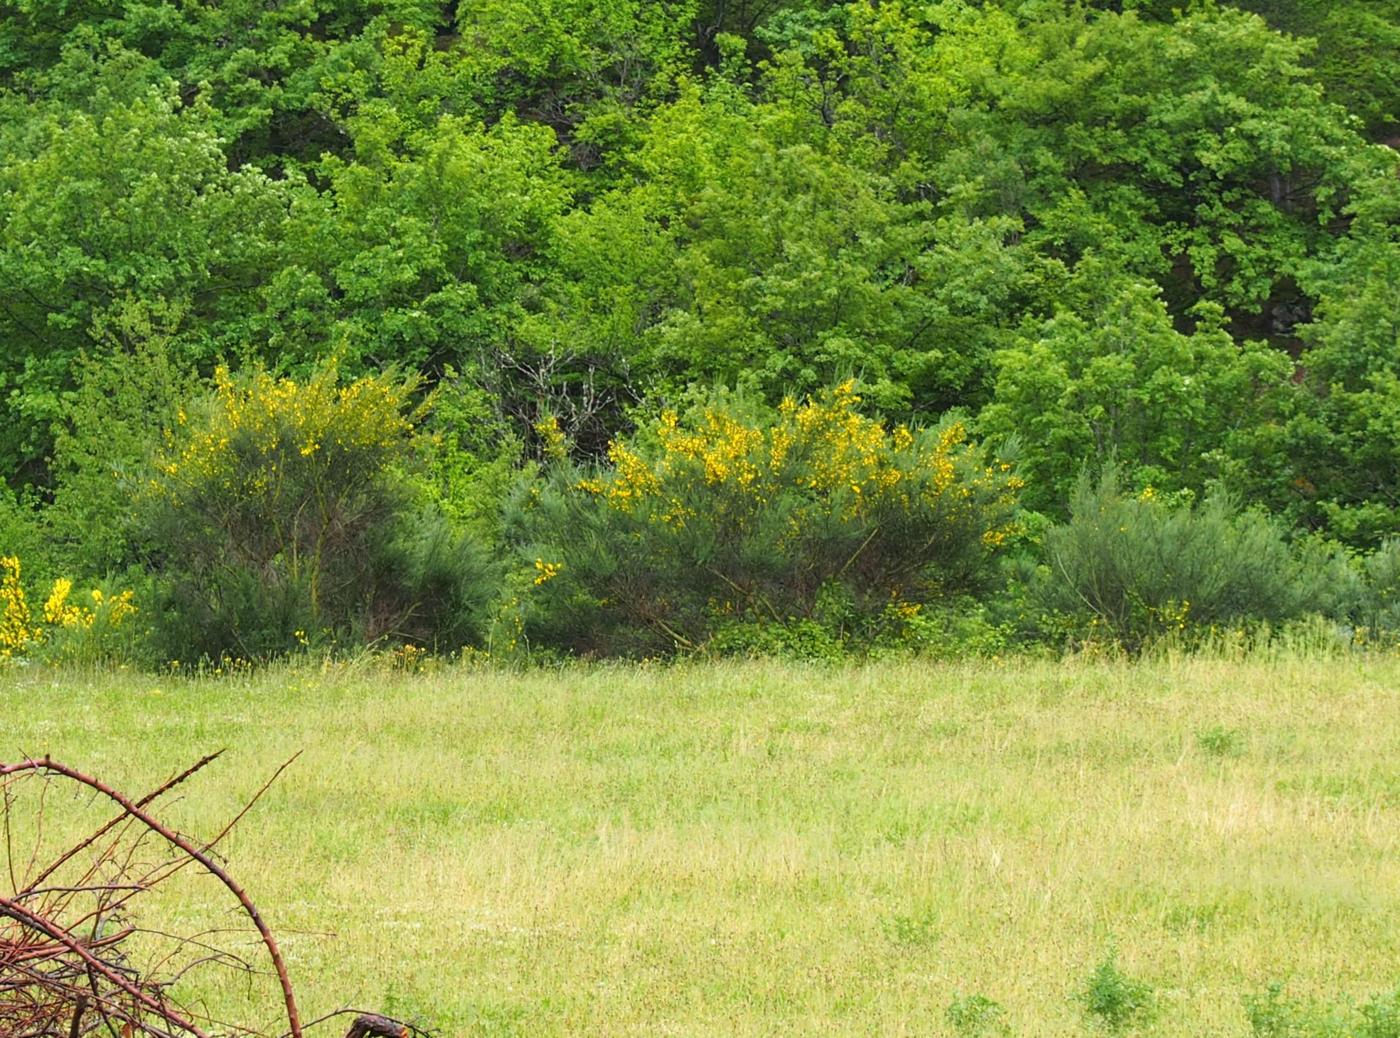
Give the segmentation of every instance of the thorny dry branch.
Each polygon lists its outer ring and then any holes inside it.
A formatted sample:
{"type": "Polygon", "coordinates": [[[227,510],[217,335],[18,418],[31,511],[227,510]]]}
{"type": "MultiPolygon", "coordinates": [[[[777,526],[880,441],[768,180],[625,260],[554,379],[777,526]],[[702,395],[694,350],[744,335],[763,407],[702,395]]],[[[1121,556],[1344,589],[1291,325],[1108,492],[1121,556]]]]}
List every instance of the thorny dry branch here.
{"type": "Polygon", "coordinates": [[[150,806],[219,757],[212,753],[135,801],[97,778],[47,757],[0,765],[0,828],[9,889],[0,885],[0,1036],[7,1038],[206,1038],[260,1035],[256,1028],[217,1020],[176,1000],[172,986],[193,971],[206,968],[232,969],[251,976],[267,973],[215,943],[215,932],[176,934],[137,923],[132,901],[190,866],[220,882],[255,928],[280,991],[287,1029],[281,1038],[303,1038],[304,1028],[351,1013],[357,1014],[346,1038],[409,1038],[417,1029],[378,1014],[342,1009],[303,1026],[282,951],[254,902],[214,855],[214,849],[291,762],[284,764],[218,835],[203,843],[170,827],[153,814],[150,806]],[[49,786],[62,781],[116,805],[112,818],[50,853],[43,853],[49,786]],[[20,809],[28,806],[23,828],[32,847],[27,853],[16,847],[20,809]]]}

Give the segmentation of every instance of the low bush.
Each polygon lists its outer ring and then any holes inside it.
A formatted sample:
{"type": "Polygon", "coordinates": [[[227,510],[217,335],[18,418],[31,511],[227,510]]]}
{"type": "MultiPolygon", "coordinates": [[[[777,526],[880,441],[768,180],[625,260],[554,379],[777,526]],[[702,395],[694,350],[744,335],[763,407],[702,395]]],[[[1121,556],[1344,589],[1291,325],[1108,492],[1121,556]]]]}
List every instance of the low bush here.
{"type": "Polygon", "coordinates": [[[130,660],[139,641],[132,620],[138,613],[132,590],[113,593],[95,587],[83,596],[74,596],[72,580],[61,578],[53,580],[40,608],[32,609],[19,556],[5,556],[0,558],[0,661],[31,660],[95,665],[130,660]]]}
{"type": "Polygon", "coordinates": [[[1008,462],[989,459],[954,419],[929,429],[888,428],[858,412],[859,398],[849,383],[803,404],[788,400],[774,412],[724,397],[683,417],[669,410],[651,427],[609,448],[609,464],[590,474],[557,463],[542,486],[529,487],[511,511],[512,537],[538,569],[527,631],[532,640],[578,652],[605,655],[647,655],[700,647],[720,631],[756,624],[772,633],[786,630],[811,643],[812,621],[841,643],[879,629],[879,619],[891,608],[912,608],[981,587],[991,573],[991,561],[1012,531],[1019,483],[1008,462]],[[848,616],[833,625],[829,607],[834,601],[848,616]]]}
{"type": "Polygon", "coordinates": [[[1044,533],[1044,560],[1035,581],[1039,603],[1073,639],[1108,639],[1133,649],[1162,636],[1189,636],[1218,627],[1260,622],[1278,624],[1312,613],[1342,615],[1356,591],[1353,572],[1341,554],[1312,542],[1289,544],[1280,528],[1261,514],[1240,511],[1229,497],[1213,494],[1200,503],[1164,501],[1150,492],[1131,496],[1120,489],[1116,472],[1110,466],[1097,482],[1082,476],[1071,498],[1071,520],[1044,533]]]}
{"type": "Polygon", "coordinates": [[[717,618],[704,649],[716,656],[739,656],[832,662],[857,658],[912,657],[939,660],[950,660],[997,657],[1012,648],[1012,628],[993,619],[988,606],[970,595],[953,596],[943,601],[921,603],[895,599],[878,612],[865,612],[846,586],[831,582],[819,594],[810,616],[791,617],[781,622],[761,616],[717,618]]]}

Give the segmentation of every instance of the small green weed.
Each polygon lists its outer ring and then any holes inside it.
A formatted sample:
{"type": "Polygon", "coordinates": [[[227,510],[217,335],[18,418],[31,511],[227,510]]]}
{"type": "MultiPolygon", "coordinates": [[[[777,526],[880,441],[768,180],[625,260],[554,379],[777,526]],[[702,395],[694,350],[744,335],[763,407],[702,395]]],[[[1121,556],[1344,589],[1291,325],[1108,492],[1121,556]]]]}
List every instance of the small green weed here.
{"type": "Polygon", "coordinates": [[[1285,997],[1283,984],[1274,981],[1259,995],[1244,997],[1243,1003],[1252,1034],[1258,1038],[1370,1038],[1377,1032],[1356,1029],[1354,1004],[1347,1002],[1333,1005],[1293,1000],[1285,997]]]}
{"type": "Polygon", "coordinates": [[[945,1020],[958,1038],[984,1038],[988,1036],[1002,1036],[1010,1034],[1003,1008],[995,1001],[979,994],[956,997],[945,1010],[945,1020]]]}
{"type": "Polygon", "coordinates": [[[409,1024],[414,1027],[437,1027],[441,1022],[429,1006],[429,1001],[416,992],[404,992],[392,981],[386,989],[379,1011],[392,1019],[409,1024]]]}
{"type": "Polygon", "coordinates": [[[900,913],[885,917],[880,922],[886,937],[894,944],[909,946],[926,946],[937,942],[940,936],[940,930],[937,917],[932,912],[900,913]]]}
{"type": "Polygon", "coordinates": [[[1361,1014],[1365,1022],[1360,1033],[1364,1038],[1400,1038],[1400,988],[1387,995],[1380,996],[1361,1008],[1361,1014]]]}
{"type": "Polygon", "coordinates": [[[1276,982],[1270,984],[1261,994],[1244,997],[1242,1001],[1252,1034],[1259,1038],[1288,1038],[1297,1034],[1298,1008],[1283,997],[1283,984],[1276,982]]]}
{"type": "Polygon", "coordinates": [[[1075,995],[1087,1015],[1096,1023],[1111,1033],[1120,1033],[1136,1022],[1149,1016],[1153,1006],[1153,990],[1149,984],[1126,975],[1118,968],[1116,948],[1110,947],[1106,956],[1090,976],[1084,989],[1075,995]]]}
{"type": "Polygon", "coordinates": [[[1221,725],[1214,725],[1196,733],[1196,742],[1199,749],[1209,756],[1219,758],[1231,758],[1240,756],[1245,750],[1245,736],[1239,729],[1227,728],[1221,725]]]}

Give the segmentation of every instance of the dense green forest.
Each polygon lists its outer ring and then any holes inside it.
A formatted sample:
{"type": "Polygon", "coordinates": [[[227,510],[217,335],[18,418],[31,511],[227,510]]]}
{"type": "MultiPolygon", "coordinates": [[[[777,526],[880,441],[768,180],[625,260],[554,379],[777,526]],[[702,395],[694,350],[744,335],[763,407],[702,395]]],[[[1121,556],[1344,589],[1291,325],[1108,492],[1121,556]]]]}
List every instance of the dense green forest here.
{"type": "Polygon", "coordinates": [[[260,657],[325,637],[640,655],[706,645],[815,652],[893,640],[967,645],[1083,637],[1100,628],[1128,644],[1158,632],[1325,615],[1349,631],[1390,629],[1400,560],[1400,0],[1067,3],[1062,0],[470,0],[3,0],[0,15],[0,446],[9,491],[0,506],[0,554],[11,555],[9,644],[38,643],[38,608],[18,604],[26,581],[72,579],[108,589],[95,610],[57,602],[48,624],[87,629],[130,590],[156,658],[260,657]]]}

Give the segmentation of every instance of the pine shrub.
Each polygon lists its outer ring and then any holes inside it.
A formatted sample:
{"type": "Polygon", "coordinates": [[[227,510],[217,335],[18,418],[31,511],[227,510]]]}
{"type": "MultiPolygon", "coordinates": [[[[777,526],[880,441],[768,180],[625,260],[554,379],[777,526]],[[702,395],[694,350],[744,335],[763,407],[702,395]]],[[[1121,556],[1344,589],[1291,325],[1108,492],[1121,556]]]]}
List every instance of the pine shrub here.
{"type": "Polygon", "coordinates": [[[1132,649],[1161,636],[1188,636],[1211,628],[1260,621],[1277,624],[1313,613],[1336,615],[1351,593],[1354,579],[1343,556],[1311,541],[1290,545],[1279,526],[1257,512],[1242,511],[1226,495],[1212,494],[1200,503],[1163,500],[1150,490],[1132,496],[1121,489],[1116,471],[1110,466],[1098,481],[1082,475],[1071,497],[1071,520],[1044,533],[1044,562],[1037,581],[1040,602],[1078,637],[1114,640],[1132,649]]]}

